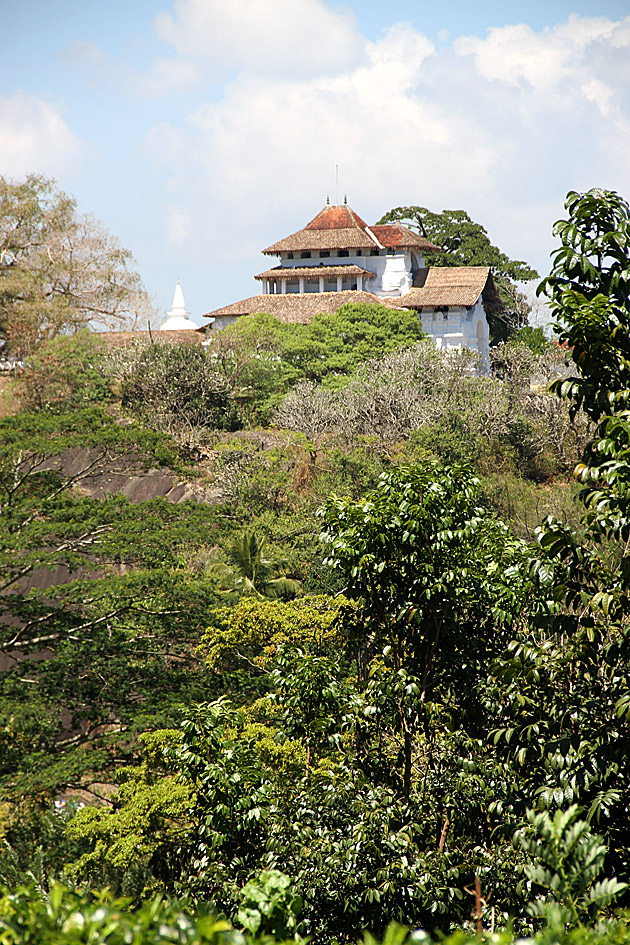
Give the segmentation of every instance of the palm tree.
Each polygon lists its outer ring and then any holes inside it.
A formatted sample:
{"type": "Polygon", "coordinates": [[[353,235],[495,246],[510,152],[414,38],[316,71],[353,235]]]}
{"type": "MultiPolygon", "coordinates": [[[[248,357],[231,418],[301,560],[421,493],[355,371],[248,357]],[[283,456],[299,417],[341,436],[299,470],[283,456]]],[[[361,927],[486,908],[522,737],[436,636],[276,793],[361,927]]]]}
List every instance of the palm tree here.
{"type": "Polygon", "coordinates": [[[287,566],[286,561],[268,558],[264,555],[265,538],[260,539],[254,532],[245,531],[228,547],[225,561],[216,560],[207,567],[208,573],[216,575],[224,589],[237,591],[242,594],[270,598],[292,599],[300,592],[300,583],[287,577],[282,572],[287,566]]]}

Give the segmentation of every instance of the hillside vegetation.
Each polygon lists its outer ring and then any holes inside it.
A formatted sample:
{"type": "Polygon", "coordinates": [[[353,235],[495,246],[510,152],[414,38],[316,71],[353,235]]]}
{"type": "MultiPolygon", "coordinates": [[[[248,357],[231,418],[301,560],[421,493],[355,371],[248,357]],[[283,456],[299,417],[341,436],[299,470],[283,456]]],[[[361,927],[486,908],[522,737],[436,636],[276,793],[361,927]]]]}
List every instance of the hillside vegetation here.
{"type": "Polygon", "coordinates": [[[60,337],[39,348],[4,395],[5,416],[0,419],[0,591],[0,881],[13,891],[0,901],[0,934],[8,943],[34,941],[37,927],[59,942],[70,928],[95,929],[92,941],[109,941],[99,923],[129,931],[124,941],[244,941],[242,934],[204,914],[222,914],[250,935],[355,942],[366,928],[392,945],[408,940],[392,921],[430,933],[503,929],[497,945],[540,929],[542,941],[628,938],[623,924],[588,933],[581,928],[630,906],[628,611],[628,331],[630,320],[630,210],[615,194],[569,195],[554,266],[546,285],[558,323],[558,344],[527,328],[493,350],[491,371],[479,371],[471,352],[440,353],[419,332],[417,317],[376,306],[349,306],[302,327],[255,315],[216,335],[208,349],[169,342],[110,349],[94,334],[60,337]],[[120,488],[126,474],[171,483],[144,501],[131,501],[120,488]],[[89,892],[106,887],[125,904],[89,892]]]}

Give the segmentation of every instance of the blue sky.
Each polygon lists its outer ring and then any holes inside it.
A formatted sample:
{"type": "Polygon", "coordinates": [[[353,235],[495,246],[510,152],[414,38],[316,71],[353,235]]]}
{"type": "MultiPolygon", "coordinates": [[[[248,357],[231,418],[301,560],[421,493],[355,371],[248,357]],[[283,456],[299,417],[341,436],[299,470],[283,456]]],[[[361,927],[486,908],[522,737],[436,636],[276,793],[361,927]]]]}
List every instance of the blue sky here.
{"type": "Polygon", "coordinates": [[[79,199],[80,209],[99,218],[134,254],[146,285],[162,312],[170,306],[175,281],[180,278],[192,317],[259,291],[253,275],[270,265],[259,249],[303,226],[335,192],[335,165],[340,164],[340,192],[369,223],[394,205],[411,204],[468,210],[504,251],[545,271],[554,242],[550,232],[567,190],[603,186],[630,195],[630,3],[608,0],[596,2],[423,2],[419,0],[337,3],[320,0],[126,0],[56,0],[22,0],[4,10],[0,40],[0,173],[16,179],[31,171],[47,174],[79,199]]]}

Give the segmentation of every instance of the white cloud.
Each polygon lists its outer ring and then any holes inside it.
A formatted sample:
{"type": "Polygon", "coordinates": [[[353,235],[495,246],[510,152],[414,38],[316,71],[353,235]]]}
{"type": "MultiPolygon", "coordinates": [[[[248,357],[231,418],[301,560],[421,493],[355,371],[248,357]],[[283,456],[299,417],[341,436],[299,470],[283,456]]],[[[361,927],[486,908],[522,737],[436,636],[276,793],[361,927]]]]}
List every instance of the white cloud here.
{"type": "Polygon", "coordinates": [[[185,87],[194,85],[200,82],[202,75],[202,70],[196,62],[176,57],[162,57],[154,61],[149,72],[137,76],[133,81],[134,88],[141,94],[152,96],[161,96],[185,87]]]}
{"type": "Polygon", "coordinates": [[[52,175],[61,174],[81,164],[87,152],[86,146],[70,129],[55,106],[25,92],[21,91],[7,97],[0,95],[0,174],[11,177],[19,177],[33,171],[52,175]]]}
{"type": "MultiPolygon", "coordinates": [[[[190,67],[193,62],[199,64],[210,77],[218,78],[235,70],[270,76],[288,76],[299,77],[328,74],[355,64],[363,53],[364,42],[357,29],[353,16],[349,10],[333,10],[322,0],[203,0],[175,0],[174,13],[163,11],[155,18],[154,24],[158,37],[173,48],[180,62],[190,67]]],[[[161,63],[158,68],[164,76],[165,65],[161,63]]],[[[178,68],[174,69],[176,79],[180,78],[178,68]]]]}
{"type": "Polygon", "coordinates": [[[546,28],[538,33],[524,23],[490,29],[486,38],[460,37],[454,44],[457,54],[473,56],[478,74],[491,81],[499,81],[527,87],[538,93],[554,91],[564,82],[571,82],[593,63],[588,61],[602,50],[627,49],[630,44],[630,17],[617,22],[601,17],[581,17],[573,13],[565,23],[546,28]]]}
{"type": "MultiPolygon", "coordinates": [[[[341,193],[371,223],[391,206],[418,203],[434,209],[463,208],[487,227],[490,237],[513,257],[523,258],[543,270],[552,244],[551,225],[562,213],[562,201],[568,189],[601,186],[630,192],[627,154],[630,147],[630,19],[614,22],[601,17],[571,17],[564,23],[537,33],[523,24],[492,29],[485,39],[467,37],[437,48],[410,24],[396,24],[376,42],[360,40],[351,23],[315,0],[292,0],[296,9],[313,11],[311,25],[334,23],[348,26],[324,68],[311,35],[304,38],[302,71],[298,68],[289,38],[306,32],[307,20],[287,14],[284,52],[276,37],[268,49],[269,9],[285,10],[284,0],[261,0],[247,4],[250,16],[242,16],[241,0],[218,6],[215,0],[181,0],[175,18],[163,15],[159,25],[181,56],[209,57],[219,42],[212,31],[225,28],[226,45],[231,51],[239,24],[244,48],[230,60],[236,70],[219,96],[196,107],[181,124],[158,125],[147,138],[147,150],[169,175],[168,202],[190,210],[190,231],[180,244],[201,260],[218,259],[225,280],[230,266],[258,272],[257,249],[302,226],[323,205],[327,191],[334,197],[335,164],[341,165],[341,193]],[[273,55],[282,60],[281,66],[268,63],[273,55]]],[[[234,289],[226,285],[216,303],[233,300],[234,289]]],[[[276,15],[276,32],[286,20],[276,15]]]]}
{"type": "Polygon", "coordinates": [[[172,208],[167,212],[165,227],[168,235],[171,241],[176,244],[184,243],[191,234],[191,219],[189,214],[180,208],[172,208]]]}

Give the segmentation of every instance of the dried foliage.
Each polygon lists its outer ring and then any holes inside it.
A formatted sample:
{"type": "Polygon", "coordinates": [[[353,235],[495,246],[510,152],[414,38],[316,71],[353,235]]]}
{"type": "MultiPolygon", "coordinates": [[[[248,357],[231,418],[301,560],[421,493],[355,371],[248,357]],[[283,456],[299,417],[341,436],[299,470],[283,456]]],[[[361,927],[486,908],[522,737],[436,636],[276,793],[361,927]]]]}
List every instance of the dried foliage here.
{"type": "Polygon", "coordinates": [[[571,420],[567,408],[548,392],[549,382],[565,373],[562,352],[552,346],[539,356],[525,346],[512,343],[493,348],[493,375],[479,373],[476,355],[469,351],[440,352],[431,341],[424,341],[412,348],[367,362],[354,380],[341,390],[328,390],[307,381],[296,386],[283,401],[275,415],[279,427],[304,434],[318,449],[328,440],[351,444],[363,438],[371,438],[385,445],[391,444],[422,428],[455,427],[467,438],[481,439],[487,446],[500,439],[517,441],[518,449],[533,457],[547,450],[560,468],[570,468],[586,443],[588,424],[581,413],[571,420]]]}

